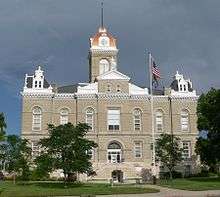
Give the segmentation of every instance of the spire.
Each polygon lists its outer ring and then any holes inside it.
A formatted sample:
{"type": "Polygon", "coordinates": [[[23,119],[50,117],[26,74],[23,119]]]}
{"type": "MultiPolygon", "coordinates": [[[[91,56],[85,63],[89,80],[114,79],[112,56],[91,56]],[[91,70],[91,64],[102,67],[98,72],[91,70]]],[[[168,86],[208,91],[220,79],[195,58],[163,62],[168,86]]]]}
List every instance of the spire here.
{"type": "Polygon", "coordinates": [[[104,26],[104,5],[103,7],[104,4],[102,0],[101,5],[101,27],[103,30],[104,26]]]}

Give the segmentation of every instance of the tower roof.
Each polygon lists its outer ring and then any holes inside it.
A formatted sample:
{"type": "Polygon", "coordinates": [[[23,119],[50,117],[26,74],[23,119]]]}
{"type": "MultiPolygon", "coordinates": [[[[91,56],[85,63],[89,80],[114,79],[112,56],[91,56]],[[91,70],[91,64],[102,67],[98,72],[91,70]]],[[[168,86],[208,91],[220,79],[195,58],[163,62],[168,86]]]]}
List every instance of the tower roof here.
{"type": "Polygon", "coordinates": [[[116,39],[109,33],[105,27],[100,27],[98,30],[98,31],[94,36],[90,38],[90,47],[95,47],[100,46],[100,38],[107,38],[109,41],[108,47],[112,47],[116,48],[116,39]]]}

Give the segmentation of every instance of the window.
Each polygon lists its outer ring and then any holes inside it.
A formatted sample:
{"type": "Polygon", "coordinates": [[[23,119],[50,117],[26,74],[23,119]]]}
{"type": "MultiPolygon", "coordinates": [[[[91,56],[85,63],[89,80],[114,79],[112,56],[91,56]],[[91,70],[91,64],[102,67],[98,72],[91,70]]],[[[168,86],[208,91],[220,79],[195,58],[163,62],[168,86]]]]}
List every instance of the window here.
{"type": "Polygon", "coordinates": [[[189,129],[189,116],[188,112],[189,111],[183,110],[181,112],[181,130],[184,131],[188,131],[189,129]]]}
{"type": "Polygon", "coordinates": [[[94,110],[91,108],[87,108],[86,113],[86,122],[90,128],[91,131],[93,131],[94,127],[94,110]]]}
{"type": "Polygon", "coordinates": [[[156,131],[158,132],[162,132],[163,130],[163,112],[161,111],[156,111],[156,122],[155,120],[156,126],[156,131]]]}
{"type": "Polygon", "coordinates": [[[111,85],[109,83],[107,86],[107,92],[110,92],[111,90],[111,85]]]}
{"type": "Polygon", "coordinates": [[[117,85],[117,92],[121,92],[120,85],[117,85]]]}
{"type": "Polygon", "coordinates": [[[120,126],[120,110],[118,109],[108,109],[108,130],[119,130],[120,126]]]}
{"type": "Polygon", "coordinates": [[[100,72],[98,73],[102,74],[108,71],[109,71],[109,63],[107,59],[101,59],[99,63],[99,70],[100,72]]]}
{"type": "Polygon", "coordinates": [[[36,131],[40,131],[41,129],[41,123],[42,115],[42,111],[40,107],[34,107],[33,110],[32,125],[32,130],[36,131]]]}
{"type": "Polygon", "coordinates": [[[35,82],[35,88],[37,88],[37,84],[38,84],[36,80],[35,82]]]}
{"type": "Polygon", "coordinates": [[[139,109],[135,109],[133,113],[134,123],[134,130],[137,131],[141,130],[141,110],[139,109]]]}
{"type": "Polygon", "coordinates": [[[142,156],[142,143],[140,142],[135,142],[134,147],[134,152],[135,158],[141,158],[142,156]]]}
{"type": "Polygon", "coordinates": [[[42,82],[40,80],[39,82],[39,88],[43,87],[42,86],[42,82]]]}
{"type": "Polygon", "coordinates": [[[108,147],[108,151],[107,149],[108,155],[107,154],[108,158],[108,161],[111,163],[119,163],[123,160],[121,159],[122,155],[122,150],[120,144],[116,142],[113,142],[109,144],[108,147]]]}
{"type": "Polygon", "coordinates": [[[68,109],[64,108],[60,110],[60,124],[63,125],[68,123],[68,116],[69,112],[68,109]]]}
{"type": "Polygon", "coordinates": [[[189,141],[183,141],[182,144],[183,151],[182,156],[184,159],[190,158],[191,156],[191,142],[189,141]]]}
{"type": "Polygon", "coordinates": [[[32,153],[31,151],[32,157],[34,157],[39,156],[40,152],[40,149],[38,143],[39,142],[33,141],[32,140],[31,147],[32,153]]]}
{"type": "Polygon", "coordinates": [[[86,152],[90,159],[93,159],[94,154],[94,150],[92,149],[88,150],[86,152]]]}

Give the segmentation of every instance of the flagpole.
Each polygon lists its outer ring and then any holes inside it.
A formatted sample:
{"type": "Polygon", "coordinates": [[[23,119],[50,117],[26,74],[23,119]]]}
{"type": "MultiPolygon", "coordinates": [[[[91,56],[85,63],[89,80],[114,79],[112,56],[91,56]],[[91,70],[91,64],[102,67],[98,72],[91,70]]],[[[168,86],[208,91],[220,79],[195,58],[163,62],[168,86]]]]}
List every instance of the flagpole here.
{"type": "Polygon", "coordinates": [[[155,159],[155,134],[154,129],[155,131],[154,126],[154,116],[153,101],[154,101],[153,98],[153,89],[152,80],[153,82],[152,77],[152,58],[151,53],[147,53],[149,54],[149,66],[150,82],[150,95],[151,111],[151,117],[152,133],[152,151],[153,155],[152,160],[153,165],[152,172],[153,176],[156,176],[156,172],[155,159]]]}

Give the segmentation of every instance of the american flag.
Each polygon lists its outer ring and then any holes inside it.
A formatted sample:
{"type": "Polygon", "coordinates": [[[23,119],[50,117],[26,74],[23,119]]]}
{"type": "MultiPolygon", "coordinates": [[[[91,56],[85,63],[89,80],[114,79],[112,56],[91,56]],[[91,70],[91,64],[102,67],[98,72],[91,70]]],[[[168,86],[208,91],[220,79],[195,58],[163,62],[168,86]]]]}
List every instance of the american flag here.
{"type": "Polygon", "coordinates": [[[156,79],[160,79],[161,78],[159,69],[158,69],[156,64],[153,58],[151,56],[151,62],[152,74],[155,80],[156,79]]]}

